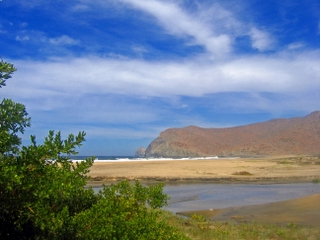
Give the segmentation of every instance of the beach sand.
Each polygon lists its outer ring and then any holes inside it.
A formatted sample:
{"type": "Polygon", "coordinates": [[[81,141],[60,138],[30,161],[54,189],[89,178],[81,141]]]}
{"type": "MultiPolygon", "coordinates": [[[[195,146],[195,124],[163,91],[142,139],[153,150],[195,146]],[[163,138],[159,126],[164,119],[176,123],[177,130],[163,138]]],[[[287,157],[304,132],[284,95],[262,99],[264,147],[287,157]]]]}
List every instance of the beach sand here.
{"type": "Polygon", "coordinates": [[[273,182],[310,182],[314,179],[320,179],[320,157],[294,156],[279,156],[277,157],[251,158],[225,159],[187,160],[150,160],[142,161],[112,162],[98,162],[94,163],[90,170],[89,176],[91,176],[91,184],[95,184],[126,179],[132,180],[173,182],[176,181],[201,181],[224,182],[273,182]]]}
{"type": "MultiPolygon", "coordinates": [[[[230,182],[234,183],[238,182],[243,183],[289,183],[310,182],[315,181],[320,179],[320,161],[319,157],[300,156],[279,156],[275,157],[251,158],[226,159],[188,160],[177,160],[120,162],[94,163],[89,174],[92,178],[87,185],[99,185],[106,183],[114,182],[125,179],[134,180],[139,180],[143,182],[201,182],[226,183],[230,182]]],[[[286,201],[265,204],[231,208],[219,209],[197,210],[180,213],[189,216],[195,213],[201,214],[215,221],[246,222],[254,222],[284,224],[293,223],[299,225],[320,226],[320,194],[302,198],[286,201]]]]}

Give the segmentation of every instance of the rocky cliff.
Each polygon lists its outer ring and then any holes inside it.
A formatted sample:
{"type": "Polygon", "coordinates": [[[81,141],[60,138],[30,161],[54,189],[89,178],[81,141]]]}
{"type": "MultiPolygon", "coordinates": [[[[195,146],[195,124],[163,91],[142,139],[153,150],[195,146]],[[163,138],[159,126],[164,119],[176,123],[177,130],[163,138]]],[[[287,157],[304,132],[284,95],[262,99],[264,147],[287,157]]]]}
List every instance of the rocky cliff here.
{"type": "Polygon", "coordinates": [[[142,147],[139,147],[136,151],[134,156],[137,157],[145,157],[146,153],[146,148],[142,147]]]}
{"type": "Polygon", "coordinates": [[[225,128],[215,128],[207,129],[194,126],[168,129],[163,132],[150,144],[146,150],[146,157],[183,157],[206,156],[243,156],[266,155],[307,154],[316,155],[320,154],[320,111],[316,111],[304,117],[285,119],[276,119],[265,122],[257,123],[244,126],[225,128]]]}

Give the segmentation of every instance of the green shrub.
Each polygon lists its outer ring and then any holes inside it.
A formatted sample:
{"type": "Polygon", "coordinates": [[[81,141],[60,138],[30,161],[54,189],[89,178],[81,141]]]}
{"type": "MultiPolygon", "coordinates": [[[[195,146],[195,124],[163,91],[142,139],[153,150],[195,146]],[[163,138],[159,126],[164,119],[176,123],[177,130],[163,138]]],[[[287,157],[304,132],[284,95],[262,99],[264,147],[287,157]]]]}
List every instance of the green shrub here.
{"type": "Polygon", "coordinates": [[[49,135],[45,140],[43,145],[37,145],[33,136],[32,139],[32,145],[27,147],[23,147],[18,156],[1,156],[0,163],[0,169],[1,173],[0,180],[0,224],[8,226],[1,230],[0,236],[10,236],[14,233],[22,237],[32,234],[47,237],[51,236],[54,232],[65,231],[65,223],[69,218],[82,211],[90,207],[97,202],[98,198],[92,189],[85,189],[86,181],[86,174],[94,159],[88,159],[83,162],[74,164],[69,162],[67,157],[63,156],[62,153],[71,154],[75,147],[81,144],[84,138],[84,133],[81,133],[77,136],[70,135],[68,140],[62,141],[59,133],[55,134],[51,130],[49,135]],[[48,162],[48,157],[56,160],[53,162],[48,162]]]}
{"type": "Polygon", "coordinates": [[[95,239],[186,239],[183,235],[164,221],[160,221],[159,218],[161,211],[154,210],[165,205],[168,198],[168,196],[162,193],[162,189],[163,185],[160,184],[156,186],[144,187],[137,181],[133,186],[128,181],[124,181],[117,184],[106,187],[99,193],[100,201],[89,209],[80,213],[73,219],[75,225],[78,230],[77,237],[84,239],[91,239],[91,236],[95,236],[95,239]]]}
{"type": "Polygon", "coordinates": [[[312,182],[315,183],[320,183],[320,179],[313,179],[312,182]]]}

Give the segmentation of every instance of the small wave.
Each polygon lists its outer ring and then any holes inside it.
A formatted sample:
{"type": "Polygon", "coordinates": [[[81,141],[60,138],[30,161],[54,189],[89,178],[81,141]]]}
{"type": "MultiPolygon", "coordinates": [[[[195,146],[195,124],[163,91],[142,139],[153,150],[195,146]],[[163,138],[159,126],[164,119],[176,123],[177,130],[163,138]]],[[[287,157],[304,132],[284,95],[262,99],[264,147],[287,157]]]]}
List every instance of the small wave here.
{"type": "MultiPolygon", "coordinates": [[[[231,158],[221,158],[217,156],[211,156],[207,157],[189,157],[177,158],[173,158],[167,157],[169,158],[162,157],[158,157],[140,158],[120,157],[119,158],[115,157],[114,158],[102,157],[102,159],[98,158],[99,157],[95,158],[94,162],[98,162],[96,163],[103,162],[132,162],[155,161],[177,161],[196,160],[203,160],[222,159],[233,159],[231,158]]],[[[85,160],[83,159],[70,159],[70,161],[75,162],[80,162],[85,160]]]]}

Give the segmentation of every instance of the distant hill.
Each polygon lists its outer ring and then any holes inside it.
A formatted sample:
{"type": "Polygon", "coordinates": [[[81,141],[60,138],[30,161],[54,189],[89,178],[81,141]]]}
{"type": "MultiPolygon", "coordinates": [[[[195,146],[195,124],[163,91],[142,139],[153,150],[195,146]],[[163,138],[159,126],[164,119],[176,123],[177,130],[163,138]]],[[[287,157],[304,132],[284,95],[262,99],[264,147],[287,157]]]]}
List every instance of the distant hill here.
{"type": "Polygon", "coordinates": [[[304,117],[291,118],[287,119],[274,119],[269,121],[242,126],[226,128],[209,128],[207,129],[194,126],[190,126],[183,128],[170,128],[160,133],[159,137],[152,141],[146,150],[146,157],[184,157],[207,156],[246,156],[269,155],[305,154],[316,155],[320,154],[320,111],[316,111],[304,117]]]}

